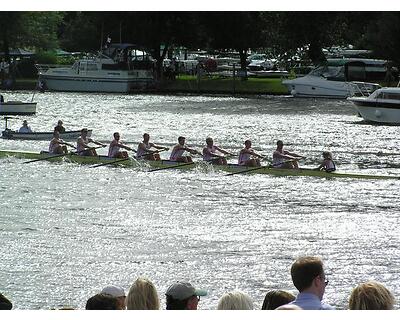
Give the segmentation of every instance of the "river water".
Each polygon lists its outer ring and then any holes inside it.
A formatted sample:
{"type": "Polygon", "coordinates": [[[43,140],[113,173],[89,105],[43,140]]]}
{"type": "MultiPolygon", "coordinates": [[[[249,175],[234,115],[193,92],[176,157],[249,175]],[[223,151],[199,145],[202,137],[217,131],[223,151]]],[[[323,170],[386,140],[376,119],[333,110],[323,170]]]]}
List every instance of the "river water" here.
{"type": "MultiPolygon", "coordinates": [[[[396,296],[400,298],[400,235],[399,230],[400,182],[387,180],[326,179],[307,177],[277,177],[257,174],[226,176],[222,173],[200,170],[167,170],[150,173],[140,169],[113,167],[92,168],[75,164],[38,162],[24,165],[20,159],[0,159],[0,255],[0,291],[12,300],[16,309],[47,309],[68,306],[83,309],[87,299],[109,283],[128,288],[138,276],[149,277],[156,286],[165,309],[165,289],[176,280],[186,280],[210,293],[199,304],[199,309],[215,309],[221,295],[236,288],[245,291],[253,298],[256,308],[260,308],[266,291],[277,288],[296,292],[290,277],[290,267],[295,258],[301,255],[317,255],[324,259],[329,282],[324,301],[345,310],[351,289],[359,283],[372,279],[383,282],[396,296]]],[[[37,116],[26,117],[35,131],[49,131],[60,118],[68,129],[92,128],[95,140],[110,141],[113,131],[120,131],[124,141],[136,147],[144,132],[149,132],[154,142],[172,147],[179,135],[186,136],[188,144],[199,149],[207,136],[213,136],[216,144],[237,153],[246,139],[251,139],[256,150],[271,155],[277,139],[283,139],[288,149],[307,156],[301,165],[311,167],[318,165],[323,149],[331,150],[341,171],[400,175],[398,127],[362,124],[348,101],[304,99],[264,96],[256,97],[133,95],[63,93],[41,93],[33,97],[38,103],[37,116]]],[[[0,148],[37,151],[47,148],[48,142],[10,141],[1,140],[0,148]]],[[[5,92],[7,100],[30,100],[32,95],[28,92],[5,92]]],[[[24,117],[10,121],[9,127],[18,128],[24,117]]]]}

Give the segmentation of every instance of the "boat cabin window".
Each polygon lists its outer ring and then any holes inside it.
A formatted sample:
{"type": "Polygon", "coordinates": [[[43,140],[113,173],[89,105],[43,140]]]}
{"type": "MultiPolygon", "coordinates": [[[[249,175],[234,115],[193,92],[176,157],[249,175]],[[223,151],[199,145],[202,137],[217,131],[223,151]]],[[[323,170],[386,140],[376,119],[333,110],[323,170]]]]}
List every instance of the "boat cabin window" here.
{"type": "Polygon", "coordinates": [[[382,92],[376,97],[379,99],[396,100],[400,100],[400,94],[396,93],[386,92],[382,92]]]}
{"type": "Polygon", "coordinates": [[[324,65],[326,66],[321,66],[314,69],[308,74],[310,75],[320,77],[329,78],[331,81],[335,78],[343,78],[344,76],[344,70],[343,66],[328,66],[324,65]]]}
{"type": "Polygon", "coordinates": [[[96,71],[98,70],[97,65],[98,64],[92,63],[88,63],[87,66],[87,70],[90,71],[96,71]]]}

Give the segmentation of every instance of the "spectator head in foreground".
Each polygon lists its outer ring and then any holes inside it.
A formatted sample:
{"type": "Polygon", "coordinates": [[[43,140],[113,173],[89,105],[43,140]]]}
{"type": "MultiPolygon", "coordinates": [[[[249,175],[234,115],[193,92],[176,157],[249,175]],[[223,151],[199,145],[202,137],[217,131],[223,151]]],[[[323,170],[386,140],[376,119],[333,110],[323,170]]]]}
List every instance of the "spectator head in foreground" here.
{"type": "Polygon", "coordinates": [[[237,290],[227,293],[225,293],[219,300],[217,309],[220,310],[253,310],[253,302],[249,295],[241,291],[237,290]]]}
{"type": "Polygon", "coordinates": [[[267,292],[264,299],[262,307],[262,310],[274,310],[279,307],[283,305],[285,305],[295,300],[295,296],[292,294],[286,291],[280,290],[272,290],[268,292],[267,292]]]}
{"type": "Polygon", "coordinates": [[[282,305],[275,309],[276,310],[303,310],[302,308],[294,304],[285,304],[287,305],[282,305]]]}
{"type": "Polygon", "coordinates": [[[374,281],[369,281],[358,285],[358,286],[353,289],[349,301],[349,310],[389,310],[393,309],[395,302],[394,296],[386,287],[379,283],[374,281]]]}
{"type": "Polygon", "coordinates": [[[118,306],[118,302],[117,298],[107,294],[100,293],[95,295],[88,299],[86,305],[85,309],[88,310],[119,310],[118,306]]]}
{"type": "Polygon", "coordinates": [[[0,310],[11,310],[13,306],[10,300],[6,298],[3,294],[0,293],[0,310]]]}
{"type": "Polygon", "coordinates": [[[138,278],[131,286],[126,299],[127,309],[130,310],[160,310],[160,302],[158,294],[156,289],[154,285],[150,280],[143,278],[138,278]]]}
{"type": "Polygon", "coordinates": [[[111,296],[116,298],[118,303],[118,309],[121,310],[125,310],[126,308],[126,304],[125,299],[126,301],[126,296],[123,288],[122,288],[118,286],[110,285],[111,286],[107,286],[102,289],[101,293],[110,295],[111,296]]]}
{"type": "Polygon", "coordinates": [[[167,290],[166,295],[166,310],[197,310],[198,302],[200,301],[200,297],[207,295],[207,292],[204,290],[195,289],[190,283],[182,282],[178,281],[170,286],[167,290]]]}
{"type": "Polygon", "coordinates": [[[321,302],[323,298],[328,281],[325,275],[323,263],[321,259],[317,257],[306,256],[298,258],[292,265],[291,270],[291,275],[294,286],[298,289],[299,293],[295,300],[289,304],[294,304],[306,310],[329,310],[334,308],[327,304],[321,302]]]}

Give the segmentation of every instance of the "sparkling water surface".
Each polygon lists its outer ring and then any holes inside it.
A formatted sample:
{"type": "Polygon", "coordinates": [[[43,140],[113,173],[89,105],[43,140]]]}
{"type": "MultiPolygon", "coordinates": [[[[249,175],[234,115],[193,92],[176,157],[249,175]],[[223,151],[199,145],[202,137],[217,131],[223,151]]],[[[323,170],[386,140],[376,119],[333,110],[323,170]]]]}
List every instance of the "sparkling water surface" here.
{"type": "MultiPolygon", "coordinates": [[[[97,168],[69,163],[37,162],[25,165],[21,159],[1,158],[0,163],[0,254],[0,291],[12,300],[16,309],[47,309],[68,306],[83,309],[87,299],[109,284],[121,285],[127,290],[138,276],[149,277],[156,286],[165,309],[165,289],[176,280],[186,280],[210,293],[199,304],[199,309],[215,309],[221,295],[236,288],[247,292],[254,300],[256,308],[260,308],[266,291],[279,288],[296,293],[290,277],[290,267],[294,259],[301,255],[316,255],[323,258],[329,280],[324,300],[340,309],[345,309],[352,288],[361,282],[373,279],[383,283],[400,298],[400,252],[399,233],[400,181],[381,180],[331,179],[307,177],[277,177],[259,174],[227,176],[223,173],[201,168],[193,170],[167,170],[150,173],[143,169],[104,166],[97,168]]],[[[38,103],[36,116],[11,119],[8,127],[18,129],[25,118],[35,131],[50,131],[61,118],[66,129],[75,130],[85,127],[93,129],[93,138],[108,143],[114,131],[119,131],[126,143],[136,147],[144,132],[149,132],[154,142],[172,147],[180,134],[186,136],[188,145],[201,149],[207,136],[212,136],[216,144],[237,153],[246,139],[251,139],[256,150],[271,156],[277,139],[283,139],[288,149],[307,156],[300,164],[307,167],[317,167],[323,150],[331,150],[341,171],[400,176],[400,147],[398,141],[399,128],[395,126],[377,126],[361,123],[350,102],[338,100],[299,99],[267,96],[251,97],[89,94],[48,92],[36,94],[34,98],[38,103]]],[[[47,141],[18,141],[0,140],[0,149],[40,151],[48,148],[47,141]]],[[[29,92],[5,92],[7,100],[30,101],[33,94],[29,92]]],[[[98,153],[106,154],[107,147],[98,153]]]]}

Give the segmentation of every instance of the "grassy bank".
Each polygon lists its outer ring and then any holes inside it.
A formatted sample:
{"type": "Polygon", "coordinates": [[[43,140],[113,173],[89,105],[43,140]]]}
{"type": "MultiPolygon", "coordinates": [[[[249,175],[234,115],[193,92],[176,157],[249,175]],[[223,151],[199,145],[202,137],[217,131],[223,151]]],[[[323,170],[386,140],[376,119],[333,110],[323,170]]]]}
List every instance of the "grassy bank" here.
{"type": "Polygon", "coordinates": [[[241,94],[288,94],[286,87],[281,84],[281,78],[249,78],[246,80],[242,80],[239,78],[234,79],[231,77],[227,78],[215,77],[203,77],[199,79],[195,76],[185,76],[178,76],[175,80],[164,83],[161,91],[167,92],[210,93],[241,94]]]}

